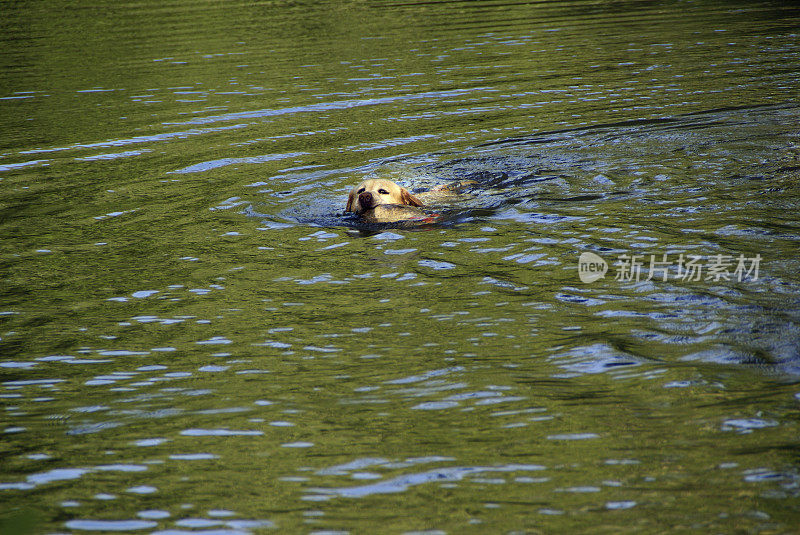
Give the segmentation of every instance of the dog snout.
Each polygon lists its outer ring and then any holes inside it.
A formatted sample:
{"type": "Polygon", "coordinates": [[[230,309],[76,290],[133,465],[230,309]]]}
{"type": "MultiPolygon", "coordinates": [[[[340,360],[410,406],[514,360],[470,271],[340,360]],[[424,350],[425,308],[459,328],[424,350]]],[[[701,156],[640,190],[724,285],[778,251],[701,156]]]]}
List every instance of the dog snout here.
{"type": "Polygon", "coordinates": [[[361,207],[366,210],[374,207],[374,198],[371,192],[366,191],[359,194],[358,200],[361,207]]]}

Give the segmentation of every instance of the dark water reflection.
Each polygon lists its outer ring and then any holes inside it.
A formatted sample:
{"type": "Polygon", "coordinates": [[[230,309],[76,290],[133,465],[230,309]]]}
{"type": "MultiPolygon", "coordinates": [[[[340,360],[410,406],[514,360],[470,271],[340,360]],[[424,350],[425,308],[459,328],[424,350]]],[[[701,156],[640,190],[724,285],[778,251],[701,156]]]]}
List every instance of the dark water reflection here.
{"type": "Polygon", "coordinates": [[[62,7],[50,2],[4,8],[0,170],[3,286],[0,310],[0,432],[0,531],[14,533],[476,532],[791,532],[798,521],[797,419],[800,330],[798,279],[798,81],[797,8],[781,2],[547,3],[443,2],[414,3],[173,4],[62,7]],[[458,179],[475,181],[468,194],[441,208],[439,222],[414,228],[366,227],[342,214],[348,190],[364,177],[388,177],[415,191],[458,179]],[[578,259],[587,256],[608,269],[603,278],[582,282],[578,259]]]}

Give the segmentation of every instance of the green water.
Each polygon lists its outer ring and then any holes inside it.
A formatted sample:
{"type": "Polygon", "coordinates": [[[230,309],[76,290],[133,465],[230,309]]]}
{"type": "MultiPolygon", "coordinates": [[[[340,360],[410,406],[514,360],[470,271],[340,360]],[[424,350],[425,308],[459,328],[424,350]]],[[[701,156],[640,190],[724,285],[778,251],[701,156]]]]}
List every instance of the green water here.
{"type": "Polygon", "coordinates": [[[0,533],[795,533],[800,522],[800,387],[800,221],[799,9],[785,2],[227,2],[61,3],[0,3],[0,192],[0,274],[0,533]],[[442,211],[441,223],[412,229],[365,228],[342,214],[348,191],[364,177],[389,177],[414,190],[465,178],[476,182],[470,194],[442,211]],[[608,266],[604,279],[582,282],[578,258],[591,252],[608,266]]]}

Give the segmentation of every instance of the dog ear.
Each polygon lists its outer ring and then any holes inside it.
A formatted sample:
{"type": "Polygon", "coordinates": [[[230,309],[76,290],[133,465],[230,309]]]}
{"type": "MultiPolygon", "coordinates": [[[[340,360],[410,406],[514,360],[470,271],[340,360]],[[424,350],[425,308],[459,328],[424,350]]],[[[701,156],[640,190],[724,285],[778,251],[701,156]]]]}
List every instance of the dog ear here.
{"type": "Polygon", "coordinates": [[[413,195],[407,190],[403,187],[401,190],[401,200],[403,205],[407,205],[419,207],[424,206],[422,202],[418,198],[413,195]]]}
{"type": "Polygon", "coordinates": [[[348,199],[345,210],[345,212],[352,212],[354,207],[355,201],[356,199],[355,190],[351,190],[348,199]]]}

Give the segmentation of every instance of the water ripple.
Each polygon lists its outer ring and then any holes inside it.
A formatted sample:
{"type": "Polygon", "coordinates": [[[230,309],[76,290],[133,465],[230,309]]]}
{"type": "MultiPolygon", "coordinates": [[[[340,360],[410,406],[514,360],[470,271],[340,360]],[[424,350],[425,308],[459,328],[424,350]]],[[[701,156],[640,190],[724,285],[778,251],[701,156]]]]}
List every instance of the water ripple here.
{"type": "Polygon", "coordinates": [[[280,108],[265,109],[242,112],[238,112],[192,119],[188,121],[165,123],[167,125],[195,125],[231,121],[236,121],[244,119],[257,119],[291,114],[351,109],[357,107],[372,106],[390,103],[418,100],[429,100],[447,98],[488,90],[485,86],[475,88],[425,92],[364,99],[341,100],[280,108]]]}
{"type": "Polygon", "coordinates": [[[538,465],[512,464],[508,465],[461,467],[455,467],[436,469],[425,472],[405,475],[368,485],[354,487],[336,488],[314,488],[309,490],[324,496],[337,496],[351,498],[361,498],[372,495],[379,494],[405,492],[409,487],[432,482],[448,482],[459,481],[471,475],[498,472],[535,471],[544,470],[545,467],[538,465]]]}

